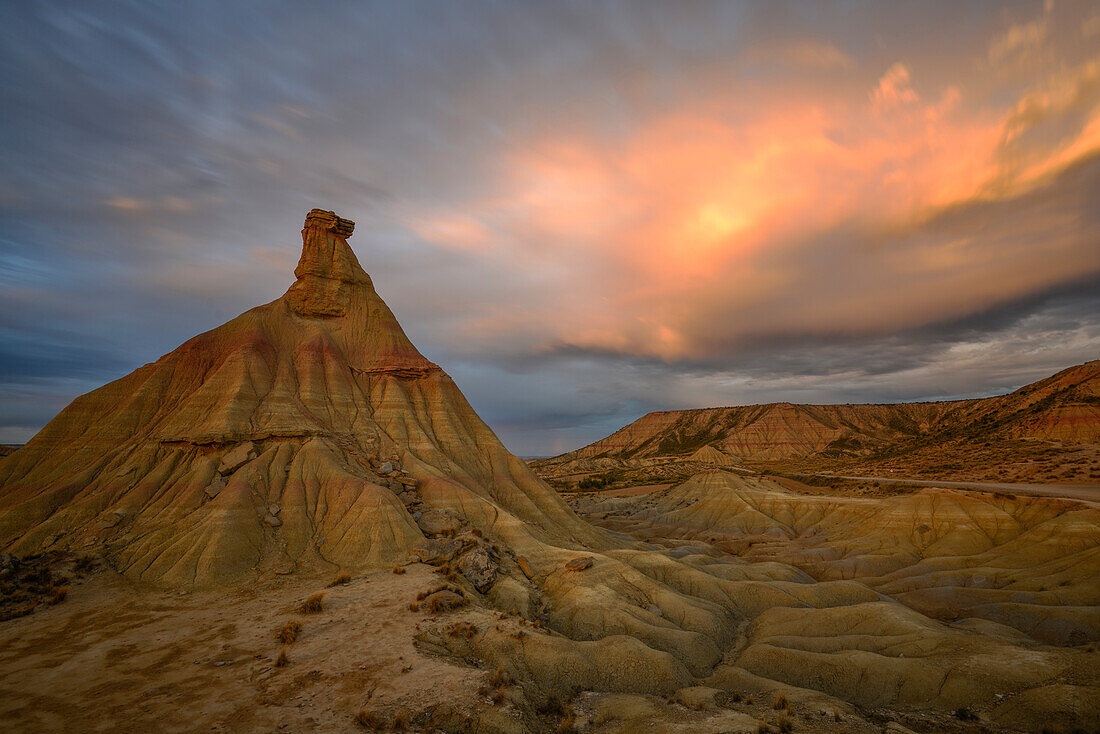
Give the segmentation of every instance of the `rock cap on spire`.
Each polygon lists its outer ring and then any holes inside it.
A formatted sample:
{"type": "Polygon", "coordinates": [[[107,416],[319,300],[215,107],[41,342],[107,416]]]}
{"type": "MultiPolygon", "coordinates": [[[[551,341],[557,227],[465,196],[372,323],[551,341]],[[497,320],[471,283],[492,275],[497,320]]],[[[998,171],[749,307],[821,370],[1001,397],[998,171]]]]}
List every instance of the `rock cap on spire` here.
{"type": "Polygon", "coordinates": [[[323,210],[315,207],[306,216],[304,228],[318,228],[329,231],[345,239],[351,236],[354,230],[355,222],[338,216],[332,211],[323,210]]]}

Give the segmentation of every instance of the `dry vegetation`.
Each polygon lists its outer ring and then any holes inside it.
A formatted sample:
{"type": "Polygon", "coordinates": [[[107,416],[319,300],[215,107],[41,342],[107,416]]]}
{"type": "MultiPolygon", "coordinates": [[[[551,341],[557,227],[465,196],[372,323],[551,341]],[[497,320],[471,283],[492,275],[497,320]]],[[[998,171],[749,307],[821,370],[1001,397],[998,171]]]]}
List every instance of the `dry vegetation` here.
{"type": "Polygon", "coordinates": [[[324,595],[321,591],[311,595],[299,606],[298,611],[304,614],[313,614],[322,612],[324,609],[324,595]]]}
{"type": "Polygon", "coordinates": [[[284,625],[276,634],[276,639],[283,644],[293,644],[298,638],[302,629],[302,624],[297,620],[289,620],[284,625]]]}
{"type": "Polygon", "coordinates": [[[339,586],[345,586],[351,582],[352,578],[350,574],[346,573],[341,573],[328,584],[328,588],[333,588],[339,586]]]}
{"type": "MultiPolygon", "coordinates": [[[[56,605],[66,600],[70,591],[69,578],[52,567],[64,562],[64,554],[46,553],[19,559],[9,554],[0,554],[0,622],[32,613],[39,605],[56,605]]],[[[82,562],[79,558],[75,563],[81,567],[82,574],[94,567],[94,561],[82,562]]]]}

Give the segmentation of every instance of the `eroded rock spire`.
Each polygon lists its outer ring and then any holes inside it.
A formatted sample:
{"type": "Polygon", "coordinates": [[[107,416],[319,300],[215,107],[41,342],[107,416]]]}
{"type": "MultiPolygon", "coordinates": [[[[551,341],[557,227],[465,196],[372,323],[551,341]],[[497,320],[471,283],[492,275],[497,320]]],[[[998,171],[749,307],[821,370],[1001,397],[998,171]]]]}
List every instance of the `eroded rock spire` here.
{"type": "Polygon", "coordinates": [[[287,294],[289,305],[299,315],[317,318],[342,316],[347,312],[349,285],[369,284],[370,280],[347,243],[356,223],[325,210],[313,209],[307,214],[302,232],[303,246],[301,258],[294,272],[297,282],[293,284],[287,294]]]}

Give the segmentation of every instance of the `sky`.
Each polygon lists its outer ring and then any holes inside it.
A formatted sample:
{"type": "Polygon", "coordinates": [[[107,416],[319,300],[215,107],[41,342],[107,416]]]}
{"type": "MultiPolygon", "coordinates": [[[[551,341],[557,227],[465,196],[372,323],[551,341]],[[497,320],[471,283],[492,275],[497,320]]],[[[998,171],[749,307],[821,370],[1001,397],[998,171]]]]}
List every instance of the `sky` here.
{"type": "Polygon", "coordinates": [[[1100,355],[1100,6],[1089,2],[498,2],[13,2],[0,3],[0,440],[23,443],[75,397],[160,357],[184,341],[284,292],[293,279],[304,213],[319,206],[358,222],[350,244],[415,345],[449,373],[509,448],[522,455],[552,455],[590,443],[652,410],[772,402],[891,402],[996,395],[1100,355]]]}

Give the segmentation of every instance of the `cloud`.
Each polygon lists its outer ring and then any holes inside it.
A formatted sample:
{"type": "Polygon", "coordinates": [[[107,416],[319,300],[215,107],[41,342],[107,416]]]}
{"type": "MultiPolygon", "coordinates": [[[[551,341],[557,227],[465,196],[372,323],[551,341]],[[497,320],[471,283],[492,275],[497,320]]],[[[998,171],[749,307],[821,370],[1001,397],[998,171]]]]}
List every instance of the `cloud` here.
{"type": "Polygon", "coordinates": [[[912,89],[910,75],[905,65],[899,62],[890,67],[880,79],[871,97],[874,110],[880,114],[889,112],[919,102],[919,98],[916,92],[912,89]]]}
{"type": "Polygon", "coordinates": [[[1035,51],[1047,40],[1049,29],[1049,22],[1047,18],[1050,6],[1047,6],[1044,16],[1024,23],[1010,25],[1008,29],[991,43],[988,50],[988,59],[991,64],[999,64],[1014,56],[1022,56],[1035,51]]]}
{"type": "Polygon", "coordinates": [[[867,400],[967,394],[1014,386],[1097,352],[1096,304],[1081,294],[1096,273],[1096,151],[1100,144],[1095,50],[1088,42],[1094,8],[1067,0],[1030,16],[1009,5],[994,13],[928,5],[865,7],[703,2],[683,5],[486,3],[479,10],[430,2],[275,8],[261,15],[245,4],[148,2],[124,9],[76,2],[0,6],[0,64],[13,71],[0,86],[4,156],[0,156],[0,321],[8,348],[0,357],[0,437],[30,434],[74,395],[156,358],[193,335],[285,292],[298,255],[300,218],[314,205],[336,210],[358,222],[351,245],[421,351],[450,370],[478,409],[517,451],[540,454],[597,438],[649,409],[776,399],[867,400]]]}
{"type": "Polygon", "coordinates": [[[746,64],[780,65],[789,70],[834,72],[839,71],[850,71],[856,68],[856,60],[832,43],[806,39],[779,44],[762,44],[749,46],[742,55],[742,59],[746,64]]]}

